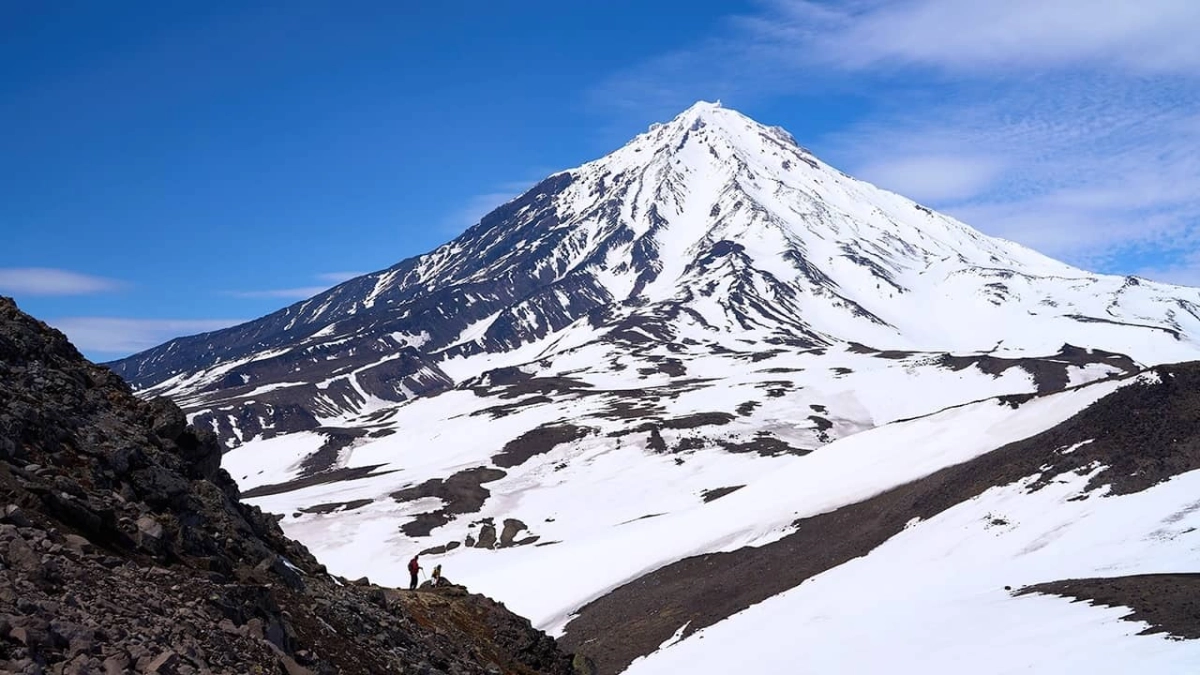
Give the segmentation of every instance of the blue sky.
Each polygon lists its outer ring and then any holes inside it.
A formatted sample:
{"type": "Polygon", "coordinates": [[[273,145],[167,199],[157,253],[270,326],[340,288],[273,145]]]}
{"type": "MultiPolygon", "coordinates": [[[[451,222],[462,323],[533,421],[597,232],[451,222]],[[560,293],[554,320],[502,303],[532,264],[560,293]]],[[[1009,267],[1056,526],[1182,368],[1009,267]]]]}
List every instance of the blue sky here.
{"type": "Polygon", "coordinates": [[[564,3],[560,1],[296,2],[286,3],[6,3],[0,11],[0,293],[15,296],[24,309],[61,328],[93,359],[114,358],[181,335],[255,318],[358,273],[379,269],[447,241],[487,211],[549,173],[594,159],[700,99],[717,99],[767,124],[780,124],[830,164],[959,217],[976,227],[1094,270],[1200,285],[1200,4],[1192,0],[800,0],[564,3]]]}

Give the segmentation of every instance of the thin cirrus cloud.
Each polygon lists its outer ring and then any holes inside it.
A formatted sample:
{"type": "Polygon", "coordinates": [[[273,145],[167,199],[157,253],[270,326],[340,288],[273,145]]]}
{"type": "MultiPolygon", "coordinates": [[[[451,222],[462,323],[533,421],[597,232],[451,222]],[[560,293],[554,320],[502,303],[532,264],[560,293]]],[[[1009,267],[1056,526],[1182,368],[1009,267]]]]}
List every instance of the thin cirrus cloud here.
{"type": "Polygon", "coordinates": [[[1200,286],[1200,253],[1193,252],[1182,256],[1163,265],[1145,267],[1137,271],[1137,275],[1142,277],[1161,280],[1165,282],[1189,286],[1200,286]]]}
{"type": "Polygon", "coordinates": [[[917,154],[889,157],[877,157],[857,170],[859,177],[872,181],[919,201],[947,201],[972,196],[991,183],[1004,168],[1003,160],[995,157],[977,157],[946,154],[940,155],[917,154]]]}
{"type": "Polygon", "coordinates": [[[806,48],[805,58],[813,57],[845,67],[856,68],[918,64],[958,71],[997,67],[1037,68],[1094,65],[1155,73],[1190,70],[1200,67],[1200,41],[1193,39],[1200,20],[1200,4],[1190,0],[1144,0],[1135,3],[1124,0],[956,0],[875,0],[846,2],[777,1],[766,4],[765,14],[735,20],[764,47],[776,45],[786,50],[799,44],[806,48]]]}
{"type": "Polygon", "coordinates": [[[850,173],[927,203],[988,233],[1009,238],[1078,265],[1109,272],[1138,273],[1169,281],[1200,281],[1200,260],[1189,254],[1200,241],[1200,138],[1200,39],[1200,2],[1185,0],[977,0],[762,0],[750,14],[729,17],[717,31],[691,46],[657,56],[598,84],[590,93],[591,102],[620,111],[639,105],[641,114],[665,115],[699,98],[725,97],[736,102],[813,92],[851,93],[869,102],[857,116],[821,138],[801,140],[850,173]]]}
{"type": "Polygon", "coordinates": [[[149,349],[177,337],[207,332],[235,325],[244,321],[236,319],[135,319],[112,317],[64,317],[49,322],[64,333],[79,350],[93,356],[106,357],[118,357],[149,349]]]}
{"type": "Polygon", "coordinates": [[[245,291],[231,291],[227,294],[237,298],[250,299],[306,299],[328,290],[329,286],[307,286],[300,287],[245,291]]]}
{"type": "Polygon", "coordinates": [[[465,197],[457,207],[450,210],[442,222],[442,229],[446,234],[457,235],[480,222],[483,217],[500,206],[514,199],[530,189],[540,180],[552,172],[548,169],[532,169],[529,173],[530,178],[526,180],[516,180],[504,182],[495,185],[493,190],[465,197]]]}
{"type": "Polygon", "coordinates": [[[316,278],[322,281],[335,284],[340,283],[367,274],[367,272],[357,271],[338,271],[334,272],[328,272],[317,274],[316,278]]]}
{"type": "Polygon", "coordinates": [[[318,273],[313,278],[326,283],[322,285],[317,285],[276,289],[229,291],[227,294],[233,297],[247,299],[292,299],[297,300],[309,298],[328,290],[331,286],[367,274],[363,272],[345,271],[318,273]]]}
{"type": "Polygon", "coordinates": [[[126,285],[118,280],[55,268],[26,267],[24,268],[0,268],[0,293],[6,293],[18,296],[66,296],[95,294],[120,290],[126,285]]]}
{"type": "Polygon", "coordinates": [[[1122,272],[1121,258],[1151,254],[1171,260],[1190,250],[1196,244],[1200,197],[1189,187],[1200,183],[1200,129],[1190,123],[1196,114],[1195,105],[1172,91],[1106,76],[1102,88],[1113,96],[1095,97],[1096,80],[1056,81],[1052,92],[1042,88],[1003,92],[1003,104],[964,95],[957,103],[858,123],[826,140],[847,161],[852,172],[918,199],[928,199],[937,207],[993,235],[1005,237],[1084,266],[1122,272]],[[964,160],[961,176],[955,177],[953,163],[923,167],[913,161],[930,153],[964,160]],[[982,162],[988,169],[972,172],[971,162],[982,162]]]}
{"type": "Polygon", "coordinates": [[[499,206],[509,201],[519,194],[519,190],[507,191],[507,190],[473,195],[467,198],[456,208],[447,215],[443,223],[443,230],[449,234],[459,234],[476,224],[486,215],[499,206]]]}

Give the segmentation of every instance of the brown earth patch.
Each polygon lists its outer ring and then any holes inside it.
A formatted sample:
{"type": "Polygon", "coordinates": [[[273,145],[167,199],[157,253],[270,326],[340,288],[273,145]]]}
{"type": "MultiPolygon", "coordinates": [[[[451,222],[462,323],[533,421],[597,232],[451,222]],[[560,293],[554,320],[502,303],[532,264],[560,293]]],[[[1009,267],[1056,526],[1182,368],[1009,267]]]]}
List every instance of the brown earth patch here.
{"type": "Polygon", "coordinates": [[[425,549],[420,552],[419,555],[431,555],[442,554],[455,549],[461,546],[463,542],[455,541],[450,541],[445,544],[438,546],[425,549]]]}
{"type": "Polygon", "coordinates": [[[505,547],[513,545],[516,535],[523,531],[528,529],[525,523],[517,519],[508,518],[504,520],[504,527],[500,537],[500,546],[505,547]]]}
{"type": "Polygon", "coordinates": [[[552,398],[542,395],[536,395],[511,403],[498,405],[474,411],[469,415],[474,416],[488,415],[493,419],[498,419],[520,411],[528,407],[553,402],[552,398]]]}
{"type": "Polygon", "coordinates": [[[360,499],[346,502],[325,503],[299,509],[300,512],[308,514],[327,514],[339,511],[349,511],[364,507],[372,503],[373,499],[360,499]]]}
{"type": "Polygon", "coordinates": [[[797,456],[806,455],[813,451],[808,449],[795,447],[765,431],[759,431],[752,440],[744,442],[724,441],[716,441],[725,450],[732,453],[746,453],[753,452],[765,457],[774,457],[786,454],[797,456]]]}
{"type": "Polygon", "coordinates": [[[314,430],[327,438],[320,448],[314,453],[305,458],[302,462],[300,476],[305,477],[316,475],[327,471],[335,466],[342,450],[350,446],[354,441],[367,435],[368,430],[362,429],[324,427],[314,430]]]}
{"type": "Polygon", "coordinates": [[[749,357],[751,361],[756,363],[762,361],[770,359],[785,353],[783,350],[777,350],[773,349],[760,352],[751,353],[749,357]]]}
{"type": "Polygon", "coordinates": [[[737,485],[733,486],[702,490],[701,494],[702,500],[706,503],[711,502],[734,492],[744,487],[744,485],[737,485]]]}
{"type": "Polygon", "coordinates": [[[735,415],[723,412],[702,412],[686,416],[664,420],[660,423],[662,428],[679,430],[692,429],[704,426],[726,425],[735,419],[735,415]]]}
{"type": "Polygon", "coordinates": [[[1141,370],[1139,366],[1127,356],[1100,350],[1088,350],[1064,343],[1058,354],[1046,357],[1009,359],[983,355],[964,356],[942,355],[938,361],[939,365],[955,371],[960,371],[973,366],[986,374],[998,376],[1013,368],[1020,368],[1032,375],[1038,394],[1047,394],[1067,388],[1070,381],[1069,368],[1098,364],[1108,365],[1118,369],[1124,374],[1131,374],[1141,370]]]}
{"type": "Polygon", "coordinates": [[[258,486],[242,492],[240,496],[244,499],[275,495],[318,485],[356,480],[371,477],[385,475],[396,471],[373,472],[384,464],[360,467],[337,469],[314,475],[299,478],[282,483],[258,486]]]}
{"type": "Polygon", "coordinates": [[[572,424],[543,425],[527,432],[506,444],[500,453],[491,458],[495,465],[504,468],[509,468],[521,465],[532,457],[550,452],[557,446],[579,440],[592,433],[593,429],[572,424]]]}
{"type": "Polygon", "coordinates": [[[673,377],[682,377],[687,375],[687,369],[681,360],[667,357],[663,357],[652,355],[646,355],[644,358],[653,363],[653,366],[639,368],[638,373],[644,375],[663,374],[673,377]]]}
{"type": "Polygon", "coordinates": [[[477,467],[456,473],[446,479],[431,479],[419,485],[398,491],[389,495],[398,502],[412,501],[423,498],[434,497],[443,500],[444,506],[436,511],[422,514],[399,528],[408,536],[428,536],[433,529],[447,523],[456,515],[477,512],[482,506],[491,493],[483,484],[501,479],[507,475],[504,471],[485,467],[477,467]]]}
{"type": "Polygon", "coordinates": [[[679,440],[672,449],[673,454],[693,451],[701,449],[708,445],[708,441],[702,438],[696,437],[687,437],[679,440]]]}
{"type": "Polygon", "coordinates": [[[1200,573],[1177,573],[1128,576],[1122,577],[1067,580],[1038,584],[1020,589],[1016,595],[1039,594],[1061,596],[1098,605],[1131,608],[1131,613],[1123,617],[1124,620],[1145,622],[1151,625],[1141,635],[1165,633],[1178,639],[1200,639],[1200,573]]]}
{"type": "MultiPolygon", "coordinates": [[[[498,396],[503,399],[511,399],[534,394],[547,395],[556,394],[583,393],[592,388],[590,384],[581,380],[563,377],[550,377],[546,378],[532,378],[525,380],[519,380],[502,387],[498,396]]],[[[495,388],[484,386],[473,387],[474,392],[480,396],[495,395],[495,388]]]]}

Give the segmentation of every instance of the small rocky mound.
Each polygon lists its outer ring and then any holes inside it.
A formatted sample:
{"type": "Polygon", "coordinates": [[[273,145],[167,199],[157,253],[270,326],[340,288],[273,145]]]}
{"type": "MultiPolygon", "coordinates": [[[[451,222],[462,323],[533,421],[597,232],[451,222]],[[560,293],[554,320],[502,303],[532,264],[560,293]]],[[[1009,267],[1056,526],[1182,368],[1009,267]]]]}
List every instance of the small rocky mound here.
{"type": "Polygon", "coordinates": [[[274,518],[240,502],[236,485],[220,467],[221,450],[213,435],[190,427],[178,407],[164,400],[141,402],[114,373],[86,361],[60,333],[20,312],[10,298],[0,298],[0,672],[84,674],[315,673],[572,673],[571,658],[559,651],[553,640],[495,602],[466,592],[401,594],[364,583],[353,584],[331,577],[304,547],[283,535],[274,518]]]}

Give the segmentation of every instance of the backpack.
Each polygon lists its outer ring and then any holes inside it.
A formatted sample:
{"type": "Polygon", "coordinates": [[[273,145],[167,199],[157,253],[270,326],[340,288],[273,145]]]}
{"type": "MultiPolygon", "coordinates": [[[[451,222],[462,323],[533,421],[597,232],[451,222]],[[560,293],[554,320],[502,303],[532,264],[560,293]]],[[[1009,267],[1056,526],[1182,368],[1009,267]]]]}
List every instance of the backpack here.
{"type": "Polygon", "coordinates": [[[408,566],[409,571],[414,574],[418,573],[419,568],[419,564],[415,556],[410,562],[408,566]]]}

